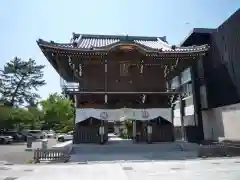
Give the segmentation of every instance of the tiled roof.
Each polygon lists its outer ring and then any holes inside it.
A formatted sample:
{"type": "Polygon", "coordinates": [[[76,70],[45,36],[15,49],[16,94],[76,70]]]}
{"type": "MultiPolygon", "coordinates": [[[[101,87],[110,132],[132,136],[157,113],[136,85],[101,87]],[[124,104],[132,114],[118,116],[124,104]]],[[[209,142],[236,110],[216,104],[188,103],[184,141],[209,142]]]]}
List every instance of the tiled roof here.
{"type": "Polygon", "coordinates": [[[132,36],[128,36],[106,35],[97,35],[77,34],[73,34],[73,38],[72,38],[70,43],[56,43],[52,41],[48,42],[41,40],[38,41],[38,44],[63,48],[78,50],[101,50],[108,49],[120,43],[124,43],[135,44],[143,48],[148,51],[174,52],[175,51],[179,52],[198,51],[204,51],[205,48],[206,50],[206,46],[200,46],[182,47],[178,47],[174,46],[174,47],[166,42],[166,37],[152,37],[132,36]]]}
{"type": "Polygon", "coordinates": [[[162,49],[163,51],[165,50],[169,50],[171,49],[171,45],[170,45],[158,38],[154,41],[142,40],[135,40],[133,41],[144,46],[154,49],[162,49]]]}
{"type": "Polygon", "coordinates": [[[139,44],[145,46],[149,48],[156,49],[169,49],[172,47],[158,37],[149,37],[129,36],[123,36],[103,35],[76,35],[74,36],[78,38],[73,39],[72,38],[73,42],[77,43],[77,47],[85,49],[86,48],[100,48],[105,47],[118,42],[126,42],[139,44]]]}
{"type": "Polygon", "coordinates": [[[86,48],[88,49],[94,47],[102,47],[110,45],[116,43],[120,41],[119,39],[115,39],[105,38],[107,39],[99,38],[83,38],[79,40],[78,45],[79,48],[86,48]]]}

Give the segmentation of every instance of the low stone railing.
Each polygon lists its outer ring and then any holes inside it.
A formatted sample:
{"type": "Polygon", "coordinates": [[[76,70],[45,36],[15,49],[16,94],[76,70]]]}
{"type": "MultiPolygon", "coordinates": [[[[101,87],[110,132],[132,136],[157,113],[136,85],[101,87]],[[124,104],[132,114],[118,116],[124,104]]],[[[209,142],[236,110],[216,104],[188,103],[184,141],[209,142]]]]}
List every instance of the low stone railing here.
{"type": "Polygon", "coordinates": [[[57,162],[55,161],[60,162],[68,162],[68,161],[70,158],[70,154],[62,149],[37,149],[35,150],[34,151],[34,162],[36,163],[40,163],[42,161],[48,161],[53,162],[51,161],[57,162]]]}
{"type": "Polygon", "coordinates": [[[218,143],[207,145],[202,145],[199,147],[198,156],[201,157],[215,157],[232,156],[240,156],[240,143],[233,142],[229,141],[224,141],[220,143],[218,143]]]}
{"type": "Polygon", "coordinates": [[[52,145],[52,149],[59,149],[63,150],[68,153],[70,154],[72,152],[73,144],[72,139],[71,141],[67,141],[62,143],[59,143],[53,146],[52,145]]]}
{"type": "Polygon", "coordinates": [[[35,163],[39,163],[42,161],[48,161],[53,162],[51,161],[58,162],[68,162],[68,161],[70,158],[70,153],[71,155],[73,144],[72,146],[72,141],[65,141],[67,142],[59,143],[55,145],[50,149],[38,149],[34,150],[34,161],[35,163]]]}
{"type": "Polygon", "coordinates": [[[223,145],[217,144],[214,144],[210,145],[200,145],[198,152],[198,156],[201,157],[205,158],[206,157],[218,157],[227,156],[226,149],[223,145]]]}

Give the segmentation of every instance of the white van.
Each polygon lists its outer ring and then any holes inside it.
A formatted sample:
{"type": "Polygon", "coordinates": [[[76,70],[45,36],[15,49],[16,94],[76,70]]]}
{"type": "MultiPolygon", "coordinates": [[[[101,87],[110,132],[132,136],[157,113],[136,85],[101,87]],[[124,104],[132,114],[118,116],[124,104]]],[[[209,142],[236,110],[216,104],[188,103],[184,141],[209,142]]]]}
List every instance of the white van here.
{"type": "Polygon", "coordinates": [[[37,139],[44,139],[45,137],[44,131],[43,133],[41,130],[29,130],[27,131],[28,133],[29,134],[36,138],[37,139]]]}

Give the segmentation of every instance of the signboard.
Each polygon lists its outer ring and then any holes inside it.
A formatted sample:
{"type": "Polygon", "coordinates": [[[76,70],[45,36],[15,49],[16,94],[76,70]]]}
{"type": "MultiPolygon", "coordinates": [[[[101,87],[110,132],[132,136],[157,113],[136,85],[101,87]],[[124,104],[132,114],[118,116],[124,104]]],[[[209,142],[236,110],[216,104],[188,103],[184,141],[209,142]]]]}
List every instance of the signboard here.
{"type": "Polygon", "coordinates": [[[101,112],[100,115],[101,118],[105,120],[109,117],[108,116],[107,112],[101,112]]]}
{"type": "Polygon", "coordinates": [[[142,112],[142,117],[144,118],[148,118],[149,117],[149,113],[145,110],[143,111],[142,112]]]}

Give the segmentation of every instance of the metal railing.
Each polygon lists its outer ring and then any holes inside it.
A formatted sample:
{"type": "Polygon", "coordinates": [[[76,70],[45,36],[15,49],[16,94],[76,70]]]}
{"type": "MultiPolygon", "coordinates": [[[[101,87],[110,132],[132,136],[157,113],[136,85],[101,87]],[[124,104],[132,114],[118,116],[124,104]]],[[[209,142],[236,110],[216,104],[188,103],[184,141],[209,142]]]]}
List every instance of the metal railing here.
{"type": "Polygon", "coordinates": [[[78,91],[80,86],[79,83],[73,82],[68,82],[64,80],[64,79],[60,77],[60,86],[64,92],[69,91],[78,91]]]}

